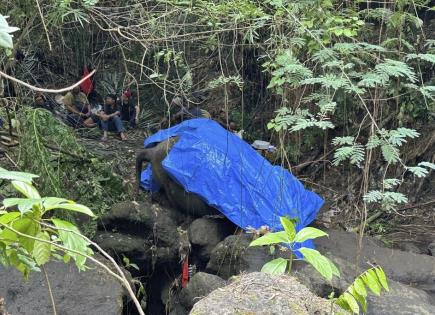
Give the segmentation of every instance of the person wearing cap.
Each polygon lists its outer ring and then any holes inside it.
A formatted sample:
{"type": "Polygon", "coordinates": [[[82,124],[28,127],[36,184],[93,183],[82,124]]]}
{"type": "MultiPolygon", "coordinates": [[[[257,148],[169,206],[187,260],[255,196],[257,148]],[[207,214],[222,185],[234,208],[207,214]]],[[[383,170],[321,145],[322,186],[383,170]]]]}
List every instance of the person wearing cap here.
{"type": "Polygon", "coordinates": [[[86,96],[83,92],[80,91],[80,87],[76,86],[64,96],[63,100],[65,107],[68,110],[67,121],[75,128],[83,126],[87,128],[91,128],[97,125],[96,124],[97,118],[92,115],[90,105],[86,96]]]}
{"type": "Polygon", "coordinates": [[[124,133],[124,127],[120,116],[122,111],[120,111],[116,102],[116,96],[112,94],[108,94],[105,99],[105,103],[103,109],[98,113],[100,118],[100,124],[103,131],[103,136],[101,140],[103,141],[107,141],[107,135],[109,131],[113,131],[117,132],[120,136],[122,141],[127,139],[124,133]]]}
{"type": "Polygon", "coordinates": [[[136,126],[138,122],[140,112],[140,108],[138,105],[134,105],[132,99],[132,94],[130,90],[125,90],[122,94],[120,100],[119,99],[119,104],[121,116],[121,120],[126,121],[128,121],[132,127],[136,127],[136,126]]]}

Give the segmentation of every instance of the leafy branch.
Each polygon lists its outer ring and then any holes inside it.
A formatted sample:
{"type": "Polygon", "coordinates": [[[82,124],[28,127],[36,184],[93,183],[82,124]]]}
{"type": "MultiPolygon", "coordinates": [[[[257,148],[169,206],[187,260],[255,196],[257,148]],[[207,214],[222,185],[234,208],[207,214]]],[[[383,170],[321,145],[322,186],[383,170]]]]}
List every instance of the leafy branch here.
{"type": "Polygon", "coordinates": [[[6,266],[12,266],[22,272],[25,278],[32,271],[39,271],[52,257],[67,263],[72,257],[79,271],[87,268],[85,264],[87,259],[92,261],[121,282],[134,302],[140,315],[144,313],[129,283],[124,274],[112,257],[102,250],[100,246],[81,234],[77,227],[72,223],[52,217],[48,219],[42,218],[50,211],[60,209],[82,213],[90,216],[94,216],[93,212],[87,207],[66,199],[54,197],[41,197],[36,189],[32,184],[33,179],[39,176],[28,173],[13,172],[0,168],[0,179],[10,180],[13,187],[26,198],[7,198],[3,200],[3,205],[0,209],[0,263],[6,266]],[[93,257],[93,252],[90,247],[91,245],[98,249],[115,267],[117,273],[93,257]],[[19,211],[6,211],[11,208],[18,208],[19,211]],[[52,222],[52,224],[45,223],[52,222]]]}

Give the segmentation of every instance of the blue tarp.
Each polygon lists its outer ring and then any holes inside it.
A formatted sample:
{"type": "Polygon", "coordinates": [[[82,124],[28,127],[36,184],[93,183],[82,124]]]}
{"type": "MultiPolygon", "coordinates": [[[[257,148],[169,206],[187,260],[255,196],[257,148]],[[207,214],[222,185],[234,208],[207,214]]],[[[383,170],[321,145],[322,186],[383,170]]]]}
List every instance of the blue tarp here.
{"type": "MultiPolygon", "coordinates": [[[[299,219],[297,231],[306,226],[314,220],[324,201],[315,193],[305,189],[298,179],[282,167],[272,165],[247,143],[212,120],[202,118],[187,120],[171,128],[159,131],[145,140],[144,144],[146,148],[151,147],[164,140],[176,136],[180,137],[162,163],[163,167],[172,178],[183,186],[186,191],[195,193],[200,196],[211,206],[217,209],[236,225],[244,229],[251,227],[257,229],[265,225],[276,231],[283,230],[278,217],[285,216],[299,219]]],[[[152,180],[151,168],[142,172],[141,185],[148,190],[155,190],[159,188],[152,180]]],[[[312,242],[307,242],[302,245],[312,247],[312,242]]]]}

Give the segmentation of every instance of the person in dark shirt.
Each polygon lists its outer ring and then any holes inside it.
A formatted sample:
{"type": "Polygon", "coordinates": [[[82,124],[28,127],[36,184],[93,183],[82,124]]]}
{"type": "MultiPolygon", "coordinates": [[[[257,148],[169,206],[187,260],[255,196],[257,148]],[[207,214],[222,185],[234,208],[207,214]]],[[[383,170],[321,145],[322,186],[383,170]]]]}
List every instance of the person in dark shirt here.
{"type": "Polygon", "coordinates": [[[128,121],[133,128],[137,125],[139,117],[140,112],[140,108],[138,105],[134,105],[132,99],[132,95],[131,91],[127,90],[123,92],[123,93],[118,101],[121,113],[121,119],[124,121],[128,121]]]}
{"type": "Polygon", "coordinates": [[[85,94],[80,91],[80,86],[75,87],[69,92],[64,96],[63,100],[65,107],[68,111],[67,120],[69,124],[76,128],[81,127],[91,128],[96,126],[97,118],[91,112],[91,108],[87,98],[85,94]]]}
{"type": "Polygon", "coordinates": [[[108,94],[105,99],[105,103],[103,109],[99,112],[99,116],[101,120],[100,123],[101,127],[103,130],[103,134],[102,141],[107,141],[107,135],[108,131],[114,131],[121,135],[120,136],[122,140],[126,140],[126,137],[124,133],[124,129],[122,121],[120,115],[121,113],[116,102],[116,96],[112,94],[108,94]]]}
{"type": "Polygon", "coordinates": [[[37,108],[43,108],[48,110],[51,111],[53,110],[53,106],[50,103],[45,96],[45,95],[40,92],[38,92],[35,94],[34,101],[34,107],[37,108]]]}

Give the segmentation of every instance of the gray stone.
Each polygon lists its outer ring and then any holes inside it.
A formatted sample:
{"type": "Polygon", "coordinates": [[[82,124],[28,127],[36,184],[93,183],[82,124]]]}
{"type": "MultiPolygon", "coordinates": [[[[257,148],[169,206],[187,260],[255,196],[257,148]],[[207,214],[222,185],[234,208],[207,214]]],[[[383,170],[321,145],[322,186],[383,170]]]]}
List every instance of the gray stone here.
{"type": "Polygon", "coordinates": [[[386,247],[380,246],[378,242],[369,237],[363,237],[361,251],[358,250],[359,236],[355,233],[333,230],[326,231],[330,237],[319,238],[315,240],[316,245],[316,249],[323,253],[333,253],[334,257],[338,257],[348,261],[354,264],[358,263],[361,270],[366,270],[373,264],[379,265],[383,268],[389,279],[408,284],[413,284],[414,287],[421,288],[435,287],[435,257],[396,250],[386,247]]]}
{"type": "Polygon", "coordinates": [[[195,304],[189,315],[223,315],[246,314],[301,315],[318,315],[329,314],[330,307],[330,302],[315,295],[293,277],[286,275],[273,276],[257,272],[238,276],[234,282],[225,287],[216,290],[195,304]]]}
{"type": "Polygon", "coordinates": [[[143,254],[146,248],[145,239],[132,235],[122,233],[110,232],[97,232],[94,238],[95,242],[99,244],[104,250],[108,252],[113,256],[121,256],[121,254],[125,254],[128,257],[135,257],[143,254]]]}
{"type": "Polygon", "coordinates": [[[196,253],[200,260],[206,262],[210,259],[211,252],[218,243],[233,232],[232,224],[225,219],[199,218],[192,222],[188,230],[189,241],[195,246],[196,253]]]}
{"type": "Polygon", "coordinates": [[[431,304],[431,298],[425,291],[416,289],[406,285],[393,281],[389,281],[389,287],[390,291],[388,292],[383,291],[380,296],[369,295],[367,299],[368,310],[366,315],[376,315],[380,314],[385,315],[430,315],[434,314],[435,306],[431,304]]]}
{"type": "MultiPolygon", "coordinates": [[[[61,262],[50,262],[45,266],[52,290],[57,311],[58,314],[66,315],[89,314],[119,315],[122,314],[123,304],[123,299],[125,292],[120,283],[115,279],[90,262],[88,263],[92,268],[84,272],[78,272],[77,268],[72,264],[65,264],[61,262]]],[[[39,272],[31,272],[28,282],[24,281],[21,273],[13,269],[4,269],[4,267],[0,267],[0,297],[4,298],[7,311],[11,314],[16,315],[44,315],[53,313],[51,301],[44,274],[39,272]]]]}
{"type": "Polygon", "coordinates": [[[218,276],[202,272],[197,272],[191,279],[188,284],[186,288],[182,289],[180,296],[180,301],[183,306],[187,309],[191,309],[194,304],[214,290],[224,286],[227,282],[218,276]]]}
{"type": "Polygon", "coordinates": [[[399,249],[406,252],[409,252],[417,254],[425,254],[424,251],[414,244],[409,242],[405,242],[399,245],[399,249]]]}
{"type": "MultiPolygon", "coordinates": [[[[431,303],[431,297],[427,292],[389,279],[389,291],[382,291],[381,296],[377,296],[370,294],[367,299],[368,307],[367,315],[388,314],[395,314],[399,315],[414,314],[429,314],[434,307],[431,303]]],[[[293,275],[303,284],[307,286],[310,290],[319,296],[326,297],[333,291],[338,295],[344,292],[354,280],[363,270],[357,271],[352,263],[334,256],[329,253],[325,255],[336,264],[341,274],[340,278],[334,277],[331,282],[326,280],[310,265],[305,263],[301,264],[296,264],[293,275]]]]}
{"type": "Polygon", "coordinates": [[[234,275],[236,275],[243,271],[251,272],[260,270],[264,264],[273,258],[269,253],[267,247],[248,247],[252,239],[252,235],[243,234],[239,235],[231,235],[217,245],[213,250],[209,261],[206,268],[206,271],[217,275],[225,279],[227,279],[234,275]]]}
{"type": "Polygon", "coordinates": [[[431,256],[435,256],[435,242],[433,242],[429,244],[428,249],[429,253],[431,256]]]}
{"type": "Polygon", "coordinates": [[[277,251],[274,255],[271,255],[268,247],[249,247],[249,245],[252,240],[252,235],[248,234],[243,234],[239,235],[231,235],[217,245],[213,250],[209,261],[207,265],[206,271],[211,273],[216,274],[224,279],[226,279],[243,271],[249,272],[260,271],[263,265],[274,258],[281,257],[289,258],[290,253],[277,251]]]}

